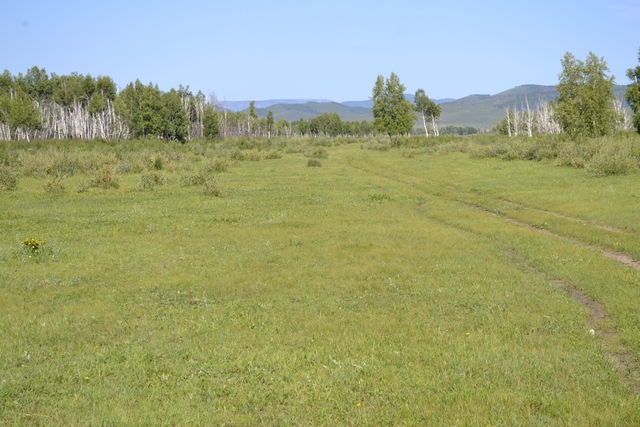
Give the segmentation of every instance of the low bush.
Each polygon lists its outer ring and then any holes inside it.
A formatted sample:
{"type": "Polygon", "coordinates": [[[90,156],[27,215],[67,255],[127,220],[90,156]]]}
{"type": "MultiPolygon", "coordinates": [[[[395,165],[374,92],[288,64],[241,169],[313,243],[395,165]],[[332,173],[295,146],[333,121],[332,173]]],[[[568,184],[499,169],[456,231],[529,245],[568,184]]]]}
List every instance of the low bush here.
{"type": "Polygon", "coordinates": [[[57,174],[54,176],[49,176],[45,179],[44,186],[45,193],[46,192],[54,195],[65,191],[66,187],[66,176],[61,174],[57,174]]]}
{"type": "Polygon", "coordinates": [[[139,191],[153,191],[158,185],[162,186],[167,184],[167,180],[165,176],[157,172],[149,172],[140,175],[140,178],[136,188],[139,191]]]}
{"type": "Polygon", "coordinates": [[[107,163],[104,163],[101,168],[100,168],[95,171],[91,180],[91,187],[101,187],[106,189],[111,188],[119,188],[120,175],[118,174],[115,166],[107,163]]]}
{"type": "Polygon", "coordinates": [[[204,194],[208,196],[221,197],[222,195],[222,190],[219,184],[217,177],[212,175],[207,177],[204,182],[202,186],[204,194]]]}
{"type": "Polygon", "coordinates": [[[9,167],[5,166],[0,166],[0,190],[13,190],[17,187],[18,179],[16,174],[9,167]]]}

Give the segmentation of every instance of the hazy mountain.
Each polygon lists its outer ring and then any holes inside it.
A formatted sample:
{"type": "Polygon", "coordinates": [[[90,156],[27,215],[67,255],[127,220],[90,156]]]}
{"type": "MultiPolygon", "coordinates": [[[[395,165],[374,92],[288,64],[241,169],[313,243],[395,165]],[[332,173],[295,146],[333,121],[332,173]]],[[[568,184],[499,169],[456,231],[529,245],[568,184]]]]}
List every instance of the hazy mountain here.
{"type": "MultiPolygon", "coordinates": [[[[558,93],[555,86],[533,85],[523,85],[499,93],[495,95],[471,95],[442,105],[442,113],[440,121],[441,126],[470,126],[482,129],[488,129],[503,119],[507,108],[516,108],[520,110],[526,110],[527,100],[532,111],[541,103],[546,103],[557,99],[558,93]]],[[[614,87],[614,94],[623,100],[626,87],[619,85],[614,87]]]]}
{"type": "Polygon", "coordinates": [[[301,118],[311,118],[316,117],[323,113],[337,113],[343,121],[352,121],[373,120],[371,108],[359,107],[355,106],[353,107],[334,102],[317,102],[314,101],[301,104],[283,103],[271,105],[267,108],[256,108],[257,114],[261,117],[267,116],[269,109],[273,112],[275,120],[284,119],[291,121],[299,120],[301,118]]]}
{"type": "MultiPolygon", "coordinates": [[[[364,100],[362,101],[349,101],[340,103],[347,106],[356,107],[372,108],[374,102],[370,100],[364,100]]],[[[454,101],[456,99],[450,98],[445,98],[443,99],[432,99],[437,104],[442,104],[454,101]]],[[[415,101],[414,100],[414,94],[404,94],[406,99],[407,99],[411,102],[415,101]]]]}
{"type": "MultiPolygon", "coordinates": [[[[442,113],[440,121],[441,126],[468,126],[484,129],[489,128],[503,119],[507,108],[517,108],[524,111],[528,100],[530,108],[534,110],[539,103],[544,103],[555,100],[558,94],[555,86],[533,85],[522,85],[493,95],[485,94],[474,94],[456,100],[448,98],[433,100],[442,106],[442,113]]],[[[255,102],[257,114],[261,117],[266,116],[269,109],[273,111],[275,120],[282,118],[291,121],[315,117],[323,113],[337,113],[343,121],[350,121],[373,120],[371,110],[373,104],[371,100],[349,101],[340,103],[324,100],[294,99],[286,100],[267,100],[255,102]]],[[[226,101],[219,103],[219,107],[235,111],[248,110],[249,101],[226,101]]],[[[614,87],[614,94],[623,100],[626,86],[619,85],[614,87]]],[[[414,98],[412,94],[405,94],[406,98],[412,102],[414,98]]]]}
{"type": "MultiPolygon", "coordinates": [[[[255,101],[255,105],[256,109],[261,108],[267,108],[273,105],[280,104],[304,104],[310,102],[324,103],[327,102],[334,102],[326,99],[274,99],[270,100],[255,101]]],[[[226,109],[232,111],[241,111],[249,108],[251,101],[219,101],[217,104],[220,109],[226,109]]]]}

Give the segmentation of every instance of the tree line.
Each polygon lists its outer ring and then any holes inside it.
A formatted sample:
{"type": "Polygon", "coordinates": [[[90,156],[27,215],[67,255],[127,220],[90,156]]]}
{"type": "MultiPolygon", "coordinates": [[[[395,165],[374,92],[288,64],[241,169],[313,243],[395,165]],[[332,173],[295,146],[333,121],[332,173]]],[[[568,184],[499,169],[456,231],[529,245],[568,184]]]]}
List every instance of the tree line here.
{"type": "MultiPolygon", "coordinates": [[[[372,90],[373,122],[342,121],[337,113],[324,113],[317,117],[289,122],[283,119],[275,120],[271,109],[265,117],[259,118],[252,101],[248,112],[235,112],[217,109],[215,95],[207,97],[200,91],[195,94],[186,86],[164,92],[150,82],[147,86],[137,79],[119,92],[111,77],[76,74],[65,75],[48,74],[44,68],[33,67],[24,74],[13,75],[6,69],[0,76],[0,140],[27,139],[122,139],[150,137],[182,141],[195,138],[223,138],[243,136],[294,136],[298,135],[347,136],[387,135],[392,138],[412,133],[416,119],[420,118],[426,136],[440,134],[439,122],[441,107],[431,100],[423,89],[417,89],[413,104],[404,98],[405,87],[394,72],[388,79],[379,74],[372,90]]],[[[559,95],[557,101],[530,106],[528,98],[521,107],[506,108],[505,118],[494,129],[506,135],[567,133],[572,137],[595,137],[634,127],[640,132],[640,65],[626,71],[631,82],[624,97],[632,111],[632,118],[628,115],[621,101],[613,93],[614,77],[610,75],[605,59],[590,53],[585,61],[577,60],[569,51],[561,60],[562,70],[557,88],[559,95]]]]}
{"type": "MultiPolygon", "coordinates": [[[[566,133],[572,138],[605,136],[616,132],[629,130],[634,127],[640,133],[640,66],[627,70],[626,76],[632,81],[627,87],[625,99],[631,108],[631,117],[624,107],[622,100],[614,96],[615,77],[610,75],[605,59],[590,52],[585,61],[580,60],[568,51],[561,60],[562,69],[557,87],[558,97],[555,102],[539,103],[532,109],[527,98],[524,105],[520,107],[507,108],[504,120],[495,127],[498,132],[509,136],[516,135],[551,134],[566,133]]],[[[638,50],[638,60],[640,63],[640,49],[638,50]]]]}
{"type": "Polygon", "coordinates": [[[284,119],[275,120],[271,111],[264,117],[258,119],[253,101],[248,112],[235,112],[217,109],[215,95],[207,97],[200,91],[194,94],[188,86],[163,92],[155,83],[144,84],[138,80],[129,84],[119,91],[111,78],[107,76],[96,77],[74,73],[67,75],[48,74],[44,68],[33,67],[24,74],[13,75],[6,69],[0,76],[0,140],[33,139],[124,139],[149,137],[181,141],[197,138],[221,138],[245,136],[284,136],[309,135],[336,136],[340,135],[357,136],[371,135],[374,131],[372,122],[365,121],[359,122],[342,121],[336,113],[324,113],[318,117],[290,122],[284,119]]]}
{"type": "MultiPolygon", "coordinates": [[[[632,81],[626,92],[625,99],[631,108],[633,117],[629,117],[621,101],[613,93],[615,78],[608,75],[609,70],[605,60],[590,53],[585,61],[578,60],[568,51],[561,61],[562,69],[557,87],[559,95],[555,102],[541,102],[532,107],[527,98],[523,106],[506,109],[505,119],[493,128],[499,133],[511,136],[516,135],[551,134],[566,133],[573,138],[602,136],[634,127],[640,133],[640,66],[627,70],[626,76],[632,81]]],[[[422,120],[425,135],[429,136],[427,122],[431,124],[433,135],[439,136],[438,120],[441,113],[440,106],[430,100],[423,89],[417,89],[413,105],[404,98],[405,87],[395,73],[391,73],[390,77],[386,79],[380,74],[377,78],[372,91],[374,126],[375,130],[392,138],[411,133],[417,112],[422,120]]],[[[640,63],[640,49],[637,59],[640,63]]]]}

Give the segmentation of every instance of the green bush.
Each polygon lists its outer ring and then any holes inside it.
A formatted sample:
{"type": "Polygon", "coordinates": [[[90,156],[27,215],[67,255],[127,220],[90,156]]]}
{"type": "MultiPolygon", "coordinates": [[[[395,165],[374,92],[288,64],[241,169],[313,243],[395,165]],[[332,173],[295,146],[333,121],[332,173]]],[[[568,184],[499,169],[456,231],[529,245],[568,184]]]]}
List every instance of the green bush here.
{"type": "Polygon", "coordinates": [[[322,165],[319,159],[311,158],[307,160],[307,167],[321,167],[322,165]]]}
{"type": "Polygon", "coordinates": [[[17,186],[18,179],[16,174],[12,172],[10,168],[6,166],[0,166],[0,190],[14,190],[17,186]]]}
{"type": "Polygon", "coordinates": [[[216,176],[208,176],[204,182],[202,187],[203,189],[203,193],[208,196],[213,196],[218,197],[222,196],[222,191],[216,176]]]}
{"type": "Polygon", "coordinates": [[[638,168],[639,160],[638,156],[634,152],[633,147],[628,143],[610,140],[606,142],[601,146],[599,151],[591,159],[586,165],[586,170],[589,175],[597,177],[612,175],[624,175],[638,168]]]}
{"type": "Polygon", "coordinates": [[[66,187],[66,175],[57,174],[54,176],[48,176],[45,180],[44,185],[44,189],[47,193],[54,194],[54,195],[65,191],[66,187]]]}
{"type": "Polygon", "coordinates": [[[207,178],[207,176],[201,171],[197,171],[186,175],[183,175],[180,179],[180,185],[184,187],[203,185],[207,178]]]}
{"type": "Polygon", "coordinates": [[[205,171],[210,172],[218,173],[227,171],[229,167],[229,164],[226,157],[217,157],[214,161],[210,163],[205,166],[205,171]]]}
{"type": "Polygon", "coordinates": [[[319,147],[315,147],[313,148],[308,150],[303,154],[307,157],[316,158],[316,159],[323,158],[325,159],[328,158],[328,154],[326,150],[323,148],[319,147]]]}
{"type": "Polygon", "coordinates": [[[149,172],[141,175],[138,183],[136,188],[140,191],[151,191],[155,190],[156,186],[160,185],[162,186],[167,184],[167,180],[165,176],[159,173],[155,172],[149,172]]]}
{"type": "Polygon", "coordinates": [[[92,178],[91,182],[91,186],[96,187],[102,187],[106,189],[111,188],[119,188],[120,175],[117,172],[116,167],[110,164],[104,163],[100,169],[96,170],[92,178]]]}

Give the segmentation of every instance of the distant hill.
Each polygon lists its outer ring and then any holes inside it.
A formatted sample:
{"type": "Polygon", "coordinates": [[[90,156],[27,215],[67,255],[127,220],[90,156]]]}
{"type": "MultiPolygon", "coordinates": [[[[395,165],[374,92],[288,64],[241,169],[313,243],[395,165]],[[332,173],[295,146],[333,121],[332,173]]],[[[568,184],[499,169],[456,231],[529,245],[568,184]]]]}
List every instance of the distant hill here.
{"type": "MultiPolygon", "coordinates": [[[[471,95],[442,105],[441,126],[469,126],[481,129],[489,129],[504,118],[506,109],[515,107],[521,110],[526,109],[527,100],[531,109],[535,109],[538,104],[557,100],[558,93],[555,86],[533,85],[523,85],[499,93],[495,95],[471,95]]],[[[623,100],[626,86],[619,85],[614,87],[614,94],[623,100]]]]}
{"type": "MultiPolygon", "coordinates": [[[[442,106],[442,113],[440,121],[441,126],[469,126],[481,129],[488,129],[503,119],[506,109],[515,107],[525,110],[527,99],[532,110],[539,104],[553,101],[557,98],[558,94],[555,86],[534,85],[530,84],[516,87],[494,95],[484,94],[471,95],[458,99],[439,99],[434,101],[442,106]]],[[[257,114],[261,117],[267,116],[268,110],[272,110],[275,119],[285,119],[289,121],[294,121],[303,118],[312,118],[324,113],[337,113],[343,121],[352,121],[373,120],[371,109],[373,104],[371,100],[349,101],[341,103],[326,100],[290,99],[288,100],[268,100],[255,102],[257,114]]],[[[248,111],[249,101],[226,101],[219,103],[219,107],[235,111],[248,111]]],[[[618,85],[614,87],[614,94],[623,100],[626,86],[618,85]]],[[[404,94],[407,99],[413,103],[413,94],[404,94]]]]}
{"type": "MultiPolygon", "coordinates": [[[[261,108],[267,108],[273,105],[280,104],[304,104],[310,102],[316,102],[320,103],[329,102],[334,102],[326,99],[275,99],[271,100],[254,101],[256,109],[261,108]]],[[[241,111],[249,108],[251,101],[219,101],[217,104],[220,109],[226,109],[232,111],[241,111]]]]}
{"type": "Polygon", "coordinates": [[[302,104],[286,104],[282,103],[272,105],[267,108],[256,108],[256,112],[258,116],[263,117],[267,115],[269,109],[273,112],[275,120],[284,119],[291,121],[299,120],[301,118],[311,118],[316,117],[324,113],[337,113],[343,121],[352,121],[373,120],[371,108],[360,107],[356,106],[349,106],[334,102],[307,102],[302,104]]]}
{"type": "MultiPolygon", "coordinates": [[[[372,108],[374,102],[370,100],[364,100],[362,101],[349,101],[340,103],[347,106],[357,107],[372,108]]],[[[456,99],[450,98],[446,98],[442,99],[434,99],[433,101],[438,104],[442,104],[454,101],[456,99]]],[[[414,94],[404,94],[406,99],[407,99],[411,102],[415,101],[414,100],[414,94]]]]}

